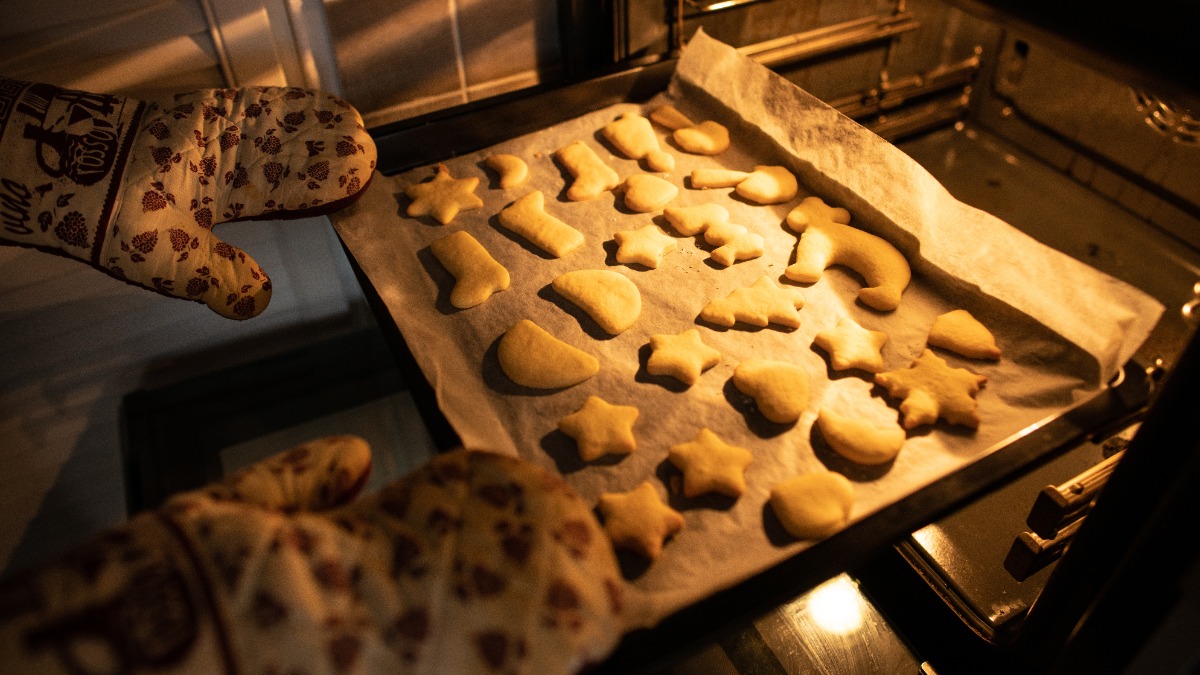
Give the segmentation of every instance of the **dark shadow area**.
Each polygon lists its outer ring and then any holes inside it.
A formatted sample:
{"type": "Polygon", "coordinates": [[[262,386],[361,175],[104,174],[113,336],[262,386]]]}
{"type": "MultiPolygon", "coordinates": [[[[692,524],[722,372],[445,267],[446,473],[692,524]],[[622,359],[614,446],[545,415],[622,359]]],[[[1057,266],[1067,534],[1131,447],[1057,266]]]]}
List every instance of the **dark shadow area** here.
{"type": "Polygon", "coordinates": [[[732,407],[741,415],[750,431],[760,438],[766,439],[776,437],[793,429],[797,423],[778,423],[770,421],[762,415],[754,399],[741,391],[735,385],[731,376],[726,382],[723,388],[723,394],[732,407]]]}

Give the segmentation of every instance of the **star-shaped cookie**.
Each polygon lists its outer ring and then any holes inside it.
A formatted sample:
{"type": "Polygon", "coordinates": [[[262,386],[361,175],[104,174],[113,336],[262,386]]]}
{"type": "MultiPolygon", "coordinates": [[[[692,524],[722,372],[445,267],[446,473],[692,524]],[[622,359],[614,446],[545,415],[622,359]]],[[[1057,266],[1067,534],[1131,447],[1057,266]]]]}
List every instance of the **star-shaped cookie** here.
{"type": "Polygon", "coordinates": [[[652,350],[647,363],[647,371],[653,375],[669,375],[690,386],[695,384],[702,372],[716,365],[721,360],[720,352],[703,343],[698,329],[693,328],[676,335],[662,334],[650,336],[650,345],[652,350]]]}
{"type": "Polygon", "coordinates": [[[444,225],[449,224],[460,211],[481,208],[484,202],[473,193],[479,182],[479,178],[475,177],[457,179],[452,177],[447,166],[439,162],[436,176],[430,181],[410,185],[405,188],[405,193],[412,201],[407,208],[407,216],[414,217],[431,215],[440,223],[444,225]]]}
{"type": "Polygon", "coordinates": [[[668,457],[672,464],[683,473],[683,492],[686,497],[693,498],[710,492],[714,492],[736,498],[745,493],[744,471],[753,460],[753,455],[749,450],[725,442],[716,434],[707,428],[702,428],[693,440],[670,447],[668,457]]]}
{"type": "Polygon", "coordinates": [[[891,396],[901,399],[900,411],[903,416],[902,426],[907,430],[925,424],[933,424],[939,417],[950,423],[977,429],[980,422],[975,397],[987,378],[962,368],[951,367],[928,348],[923,353],[910,368],[876,374],[874,382],[886,388],[891,396]]]}
{"type": "Polygon", "coordinates": [[[631,406],[611,404],[601,398],[592,394],[579,410],[561,419],[558,426],[561,431],[576,441],[580,458],[587,463],[607,454],[628,454],[636,450],[636,440],[632,431],[639,414],[638,408],[631,406]]]}
{"type": "Polygon", "coordinates": [[[814,343],[829,354],[831,367],[835,372],[855,368],[876,374],[885,370],[881,349],[888,339],[887,333],[866,329],[848,317],[842,317],[834,328],[819,332],[814,338],[814,343]]]}
{"type": "Polygon", "coordinates": [[[799,328],[800,320],[797,310],[804,306],[804,297],[799,289],[780,286],[768,277],[763,275],[752,286],[736,289],[724,298],[713,299],[701,312],[700,317],[708,322],[725,327],[732,327],[739,321],[758,327],[765,327],[772,323],[791,328],[799,328]]]}
{"type": "Polygon", "coordinates": [[[647,480],[633,490],[622,493],[605,493],[600,495],[598,508],[603,518],[603,527],[615,547],[630,549],[651,560],[656,559],[661,553],[664,540],[682,529],[685,523],[682,515],[664,503],[651,483],[647,480]]]}
{"type": "Polygon", "coordinates": [[[618,246],[616,257],[617,261],[623,264],[639,264],[654,270],[660,264],[664,255],[677,249],[677,240],[663,232],[657,225],[648,224],[635,230],[629,230],[619,231],[614,234],[614,239],[618,246]]]}

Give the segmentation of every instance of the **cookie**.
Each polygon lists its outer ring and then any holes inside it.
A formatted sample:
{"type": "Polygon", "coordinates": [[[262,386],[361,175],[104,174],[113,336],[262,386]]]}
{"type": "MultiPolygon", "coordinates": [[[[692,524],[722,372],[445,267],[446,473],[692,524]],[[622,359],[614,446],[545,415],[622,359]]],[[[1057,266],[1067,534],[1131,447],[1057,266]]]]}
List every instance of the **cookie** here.
{"type": "Polygon", "coordinates": [[[933,423],[940,418],[950,423],[977,429],[980,423],[975,396],[988,378],[965,369],[951,367],[929,349],[925,349],[919,358],[907,369],[876,374],[874,378],[875,383],[886,388],[892,397],[901,399],[899,409],[903,417],[902,425],[906,429],[933,423]]]}
{"type": "Polygon", "coordinates": [[[640,315],[641,307],[640,291],[632,281],[620,273],[609,270],[594,270],[586,269],[568,272],[556,277],[551,283],[552,288],[562,296],[583,310],[605,331],[611,335],[618,335],[634,324],[640,315]]]}
{"type": "Polygon", "coordinates": [[[528,387],[542,389],[555,389],[573,386],[587,380],[599,372],[599,361],[593,356],[558,339],[530,320],[523,319],[512,326],[499,340],[497,356],[502,370],[514,383],[528,387]]]}
{"type": "Polygon", "coordinates": [[[946,349],[959,355],[971,358],[985,360],[999,360],[1001,352],[992,333],[971,314],[966,310],[960,309],[948,312],[938,316],[930,330],[927,341],[930,346],[946,349]]]}
{"type": "Polygon", "coordinates": [[[618,262],[624,264],[638,264],[653,269],[657,268],[665,254],[676,250],[678,245],[676,240],[663,232],[659,227],[653,224],[648,224],[635,230],[629,230],[619,231],[614,234],[614,240],[618,246],[615,256],[618,262]]]}
{"type": "Polygon", "coordinates": [[[800,475],[782,482],[773,487],[770,493],[769,502],[774,513],[787,532],[798,539],[819,539],[833,534],[843,528],[849,520],[855,497],[854,485],[846,478],[836,472],[821,470],[800,475]]]}
{"type": "Polygon", "coordinates": [[[859,417],[844,416],[827,408],[822,408],[819,412],[816,422],[817,427],[828,444],[838,454],[855,463],[865,465],[879,465],[892,461],[897,455],[906,439],[906,431],[896,422],[886,425],[878,425],[859,417]]]}
{"type": "Polygon", "coordinates": [[[765,418],[775,423],[784,424],[796,422],[807,407],[809,400],[809,378],[807,372],[799,366],[786,362],[763,359],[749,359],[738,364],[732,378],[733,384],[738,390],[754,399],[757,407],[765,418]]]}
{"type": "Polygon", "coordinates": [[[644,174],[635,174],[628,177],[622,185],[624,205],[630,210],[637,213],[648,213],[662,209],[678,195],[678,188],[669,181],[654,175],[644,174]]]}
{"type": "Polygon", "coordinates": [[[842,317],[834,328],[819,332],[814,338],[814,343],[829,354],[831,367],[835,372],[855,368],[872,373],[882,372],[885,368],[881,351],[888,338],[886,333],[865,329],[849,317],[842,317]]]}
{"type": "Polygon", "coordinates": [[[610,167],[587,145],[581,141],[575,141],[555,152],[554,156],[563,167],[572,175],[573,180],[566,193],[567,199],[574,201],[585,201],[593,199],[605,192],[616,188],[621,182],[619,175],[610,167]]]}
{"type": "Polygon", "coordinates": [[[652,375],[673,377],[688,386],[694,385],[704,371],[716,365],[720,361],[721,353],[703,343],[699,330],[694,328],[675,335],[665,334],[651,335],[650,340],[651,352],[647,362],[647,372],[652,375]]]}
{"type": "Polygon", "coordinates": [[[464,309],[476,306],[488,299],[493,293],[507,289],[510,284],[510,275],[506,268],[495,260],[469,232],[459,231],[433,241],[430,246],[431,252],[456,280],[450,295],[450,302],[455,308],[464,309]]]}
{"type": "Polygon", "coordinates": [[[660,172],[671,171],[675,165],[674,157],[668,152],[662,150],[657,137],[648,119],[637,112],[623,113],[618,119],[605,125],[602,129],[602,133],[618,152],[629,159],[642,160],[651,171],[660,172]]]}
{"type": "Polygon", "coordinates": [[[723,152],[730,146],[730,136],[727,128],[714,121],[707,121],[697,124],[671,105],[663,105],[651,113],[651,119],[673,131],[672,138],[681,149],[688,153],[712,156],[723,152]]]}
{"type": "Polygon", "coordinates": [[[564,222],[546,212],[544,208],[544,196],[541,191],[536,190],[515,201],[500,211],[497,217],[500,224],[507,229],[520,235],[533,244],[553,257],[560,258],[578,249],[586,241],[582,233],[564,222]]]}
{"type": "Polygon", "coordinates": [[[709,244],[716,247],[710,254],[710,259],[723,266],[727,267],[739,261],[752,259],[762,256],[764,252],[764,240],[762,236],[741,225],[725,222],[710,225],[704,232],[705,241],[709,244]]]}
{"type": "Polygon", "coordinates": [[[664,503],[653,485],[647,480],[631,491],[620,493],[605,493],[600,495],[598,505],[603,521],[603,528],[616,548],[631,550],[652,561],[658,558],[662,551],[664,541],[681,530],[685,524],[682,515],[664,503]]]}
{"type": "Polygon", "coordinates": [[[732,328],[738,321],[757,327],[766,327],[772,323],[789,328],[797,328],[801,325],[798,311],[805,303],[800,289],[780,286],[767,276],[762,276],[752,286],[736,289],[727,296],[710,301],[700,313],[700,318],[713,324],[732,328]]]}
{"type": "Polygon", "coordinates": [[[667,206],[664,210],[664,216],[673,229],[685,236],[693,236],[703,233],[711,227],[729,222],[730,213],[720,204],[710,203],[697,205],[684,207],[676,206],[667,206]]]}
{"type": "Polygon", "coordinates": [[[685,443],[674,445],[669,448],[668,460],[683,473],[683,495],[688,498],[693,498],[709,493],[716,493],[736,498],[741,497],[746,489],[744,474],[746,467],[753,462],[753,454],[747,449],[729,444],[709,429],[703,427],[694,439],[685,443]]]}
{"type": "Polygon", "coordinates": [[[589,462],[606,455],[628,455],[637,448],[633,428],[639,414],[638,408],[632,406],[611,404],[595,395],[588,397],[582,407],[575,412],[562,418],[558,424],[558,429],[576,441],[578,452],[582,461],[589,462]]]}
{"type": "Polygon", "coordinates": [[[509,189],[518,186],[524,182],[528,175],[528,166],[524,160],[517,156],[509,154],[496,154],[485,158],[485,164],[499,174],[499,186],[503,189],[509,189]]]}
{"type": "Polygon", "coordinates": [[[788,227],[800,235],[795,254],[795,262],[784,270],[786,278],[803,283],[814,283],[819,280],[826,268],[833,265],[845,265],[863,277],[867,285],[860,290],[857,297],[868,306],[881,311],[891,311],[898,307],[902,293],[907,287],[911,278],[910,266],[902,254],[886,240],[848,225],[851,217],[847,209],[830,207],[818,197],[812,196],[806,198],[787,215],[786,222],[788,227]]]}
{"type": "Polygon", "coordinates": [[[725,169],[694,169],[691,175],[691,186],[696,189],[735,187],[735,193],[751,202],[762,205],[767,205],[785,202],[795,197],[799,188],[797,179],[789,170],[780,166],[757,166],[754,171],[749,173],[725,169]]]}
{"type": "Polygon", "coordinates": [[[405,186],[405,193],[412,200],[405,211],[409,217],[417,217],[432,215],[434,219],[443,225],[449,224],[460,211],[482,208],[483,202],[474,192],[480,180],[476,177],[453,179],[447,166],[439,162],[436,174],[432,180],[405,186]]]}

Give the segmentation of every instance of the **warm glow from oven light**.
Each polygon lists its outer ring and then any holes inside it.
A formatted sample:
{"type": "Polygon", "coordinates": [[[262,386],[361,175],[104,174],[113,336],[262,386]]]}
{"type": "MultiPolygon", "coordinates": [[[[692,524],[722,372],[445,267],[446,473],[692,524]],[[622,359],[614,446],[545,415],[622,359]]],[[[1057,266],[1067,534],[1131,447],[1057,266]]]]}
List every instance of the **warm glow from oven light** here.
{"type": "Polygon", "coordinates": [[[734,6],[738,4],[737,0],[728,0],[724,2],[719,2],[709,5],[705,9],[708,11],[715,11],[723,9],[734,6]]]}
{"type": "Polygon", "coordinates": [[[844,635],[853,633],[863,626],[863,599],[855,583],[848,576],[840,575],[811,590],[807,600],[807,611],[813,623],[824,630],[835,635],[844,635]]]}

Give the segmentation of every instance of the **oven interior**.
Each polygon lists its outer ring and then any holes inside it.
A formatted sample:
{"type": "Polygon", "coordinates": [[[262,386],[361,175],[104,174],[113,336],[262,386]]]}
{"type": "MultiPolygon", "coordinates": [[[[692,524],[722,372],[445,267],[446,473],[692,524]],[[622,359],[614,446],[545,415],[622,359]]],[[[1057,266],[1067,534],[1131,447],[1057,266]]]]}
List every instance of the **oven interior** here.
{"type": "MultiPolygon", "coordinates": [[[[385,174],[501,141],[478,130],[479,115],[504,116],[510,136],[549,120],[520,116],[522,101],[537,95],[561,118],[661,86],[680,47],[698,28],[739,49],[900,147],[927,169],[960,200],[989,212],[1053,247],[1146,291],[1168,307],[1161,322],[1112,390],[1126,404],[1062,438],[1012,475],[949,509],[899,541],[838,571],[801,574],[728,616],[682,621],[664,632],[632,636],[599,671],[694,673],[1032,672],[1116,672],[1153,663],[1157,672],[1186,672],[1198,662],[1197,646],[1173,642],[1173,630],[1196,619],[1195,569],[1195,545],[1181,545],[1176,581],[1164,578],[1165,593],[1177,598],[1139,629],[1122,633],[1123,647],[1105,639],[1125,614],[1104,608],[1100,593],[1079,588],[1088,583],[1118,583],[1132,564],[1082,525],[1115,510],[1119,525],[1148,538],[1152,524],[1195,525],[1169,508],[1178,488],[1195,475],[1194,431],[1179,442],[1174,407],[1184,410],[1194,396],[1178,383],[1194,372],[1191,314],[1200,279],[1200,121],[1192,116],[1196,92],[1172,77],[1178,62],[1150,78],[1142,61],[1128,56],[1117,69],[1049,29],[1004,8],[927,0],[821,3],[774,0],[629,0],[625,2],[560,2],[565,82],[374,128],[385,174]],[[1030,524],[1031,512],[1052,486],[1066,496],[1043,529],[1030,524]],[[1099,670],[1079,671],[1081,649],[1099,670]]],[[[125,403],[131,513],[327,429],[363,428],[373,447],[393,449],[372,473],[375,485],[399,476],[455,440],[453,431],[428,410],[422,375],[378,331],[370,330],[277,357],[256,367],[129,395],[125,403]],[[170,420],[179,409],[222,405],[211,417],[226,423],[186,438],[175,436],[170,420]],[[255,402],[236,399],[236,391],[255,391],[255,402]],[[174,448],[169,458],[153,449],[174,448]]]]}

